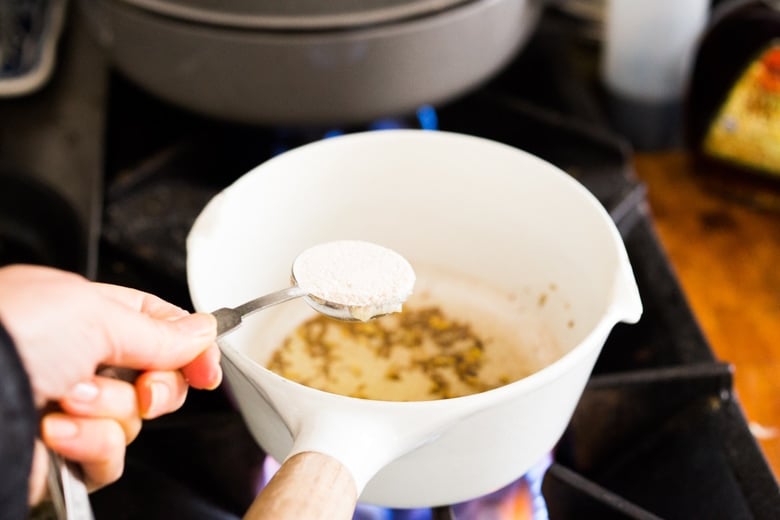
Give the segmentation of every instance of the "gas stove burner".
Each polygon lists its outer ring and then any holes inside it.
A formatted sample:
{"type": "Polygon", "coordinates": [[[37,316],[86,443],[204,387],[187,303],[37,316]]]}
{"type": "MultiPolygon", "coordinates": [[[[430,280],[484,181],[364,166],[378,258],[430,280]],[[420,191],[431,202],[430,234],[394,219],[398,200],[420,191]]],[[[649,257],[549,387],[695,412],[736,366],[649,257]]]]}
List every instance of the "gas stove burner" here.
{"type": "Polygon", "coordinates": [[[348,127],[337,127],[324,129],[316,127],[292,128],[276,128],[272,130],[271,156],[276,156],[298,146],[319,140],[331,138],[354,132],[402,129],[438,130],[438,115],[436,109],[429,105],[423,105],[412,114],[405,116],[379,118],[364,125],[348,127]]]}
{"type": "MultiPolygon", "coordinates": [[[[498,490],[479,498],[447,507],[429,508],[401,509],[386,508],[369,504],[358,503],[353,520],[445,520],[468,520],[481,519],[504,520],[548,520],[547,506],[541,490],[544,476],[552,461],[552,455],[543,458],[522,477],[498,490]]],[[[266,456],[263,465],[263,472],[258,492],[264,487],[279,468],[280,464],[270,456],[266,456]]]]}

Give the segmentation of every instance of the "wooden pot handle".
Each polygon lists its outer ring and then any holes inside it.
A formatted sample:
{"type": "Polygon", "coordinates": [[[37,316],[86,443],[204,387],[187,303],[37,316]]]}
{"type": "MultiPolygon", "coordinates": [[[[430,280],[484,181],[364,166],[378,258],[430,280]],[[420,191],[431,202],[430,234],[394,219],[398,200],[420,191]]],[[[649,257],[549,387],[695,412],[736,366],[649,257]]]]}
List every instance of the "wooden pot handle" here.
{"type": "Polygon", "coordinates": [[[243,520],[300,520],[305,519],[352,520],[357,500],[356,486],[352,476],[342,464],[332,457],[318,452],[301,452],[287,460],[257,497],[245,515],[243,520]]]}

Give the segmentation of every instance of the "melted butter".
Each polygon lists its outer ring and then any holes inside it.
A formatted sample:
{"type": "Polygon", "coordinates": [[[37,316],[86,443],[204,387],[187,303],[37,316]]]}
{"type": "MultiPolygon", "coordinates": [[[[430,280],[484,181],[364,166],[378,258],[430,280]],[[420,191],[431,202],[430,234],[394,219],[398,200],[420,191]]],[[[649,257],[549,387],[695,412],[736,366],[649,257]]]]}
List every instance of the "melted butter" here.
{"type": "Polygon", "coordinates": [[[501,386],[524,377],[544,366],[560,355],[551,335],[527,316],[528,310],[520,309],[513,297],[471,281],[437,272],[418,271],[417,289],[400,313],[384,316],[368,322],[344,322],[317,315],[300,324],[274,353],[267,367],[284,377],[321,390],[355,397],[382,400],[407,401],[441,399],[473,394],[501,386]]]}

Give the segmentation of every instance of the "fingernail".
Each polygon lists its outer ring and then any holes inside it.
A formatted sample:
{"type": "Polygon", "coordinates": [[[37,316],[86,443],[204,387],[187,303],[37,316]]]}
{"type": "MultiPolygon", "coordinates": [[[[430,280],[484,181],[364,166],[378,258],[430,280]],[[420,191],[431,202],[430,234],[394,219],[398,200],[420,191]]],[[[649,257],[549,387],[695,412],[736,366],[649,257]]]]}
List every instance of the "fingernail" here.
{"type": "Polygon", "coordinates": [[[221,385],[223,376],[221,368],[217,365],[210,377],[211,383],[206,389],[209,390],[214,390],[221,385]]]}
{"type": "Polygon", "coordinates": [[[221,385],[223,376],[222,369],[220,363],[221,354],[219,349],[211,349],[208,354],[212,357],[212,363],[209,364],[209,376],[207,380],[210,382],[206,388],[208,390],[214,390],[221,385]]]}
{"type": "Polygon", "coordinates": [[[216,321],[214,317],[209,314],[203,313],[194,313],[181,318],[175,321],[180,330],[188,334],[199,336],[207,336],[216,334],[216,321]]]}
{"type": "Polygon", "coordinates": [[[170,390],[168,386],[161,382],[153,381],[149,383],[149,391],[151,395],[151,400],[148,409],[144,415],[149,418],[158,416],[162,414],[166,411],[165,407],[170,398],[170,390]]]}
{"type": "Polygon", "coordinates": [[[97,397],[99,393],[99,388],[92,382],[80,382],[70,389],[67,395],[67,398],[73,400],[86,403],[94,401],[97,397]]]}
{"type": "Polygon", "coordinates": [[[75,437],[79,431],[78,425],[72,420],[62,417],[55,417],[49,416],[44,419],[44,429],[47,436],[52,438],[65,439],[75,437]]]}

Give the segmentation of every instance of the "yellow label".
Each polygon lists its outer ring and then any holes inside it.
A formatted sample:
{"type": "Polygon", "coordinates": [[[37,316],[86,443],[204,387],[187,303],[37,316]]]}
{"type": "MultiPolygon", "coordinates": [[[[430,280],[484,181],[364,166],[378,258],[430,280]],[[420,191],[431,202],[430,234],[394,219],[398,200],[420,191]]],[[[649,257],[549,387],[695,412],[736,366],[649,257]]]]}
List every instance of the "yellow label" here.
{"type": "Polygon", "coordinates": [[[727,161],[775,175],[780,176],[780,40],[771,43],[745,70],[742,75],[732,88],[705,136],[704,149],[708,155],[727,161]]]}

